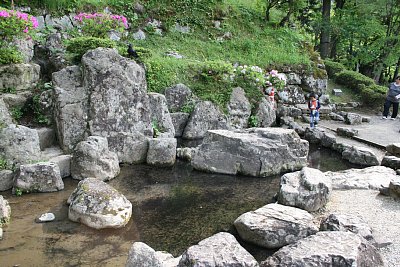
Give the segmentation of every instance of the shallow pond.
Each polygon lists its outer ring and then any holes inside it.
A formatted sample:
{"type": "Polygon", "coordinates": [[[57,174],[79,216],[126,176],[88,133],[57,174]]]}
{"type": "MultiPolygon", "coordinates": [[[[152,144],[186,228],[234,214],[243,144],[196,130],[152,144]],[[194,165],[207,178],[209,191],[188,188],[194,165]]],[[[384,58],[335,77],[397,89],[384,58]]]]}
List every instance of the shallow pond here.
{"type": "MultiPolygon", "coordinates": [[[[176,166],[169,168],[156,168],[145,165],[122,166],[120,175],[108,183],[127,197],[133,203],[133,215],[127,226],[121,229],[113,229],[95,230],[80,224],[69,221],[67,217],[68,211],[66,200],[79,181],[64,178],[65,188],[62,192],[27,194],[20,197],[13,196],[10,191],[1,193],[10,203],[12,210],[11,224],[4,228],[4,236],[0,243],[0,266],[43,266],[48,265],[71,266],[124,266],[131,246],[134,241],[142,241],[157,250],[164,250],[178,256],[189,246],[220,231],[228,231],[236,235],[232,223],[242,213],[256,209],[271,202],[279,187],[279,176],[260,178],[212,174],[194,171],[187,163],[177,162],[176,166]],[[56,221],[40,224],[35,222],[35,218],[46,212],[54,212],[56,221]]],[[[329,150],[310,147],[308,165],[323,171],[331,170],[335,171],[355,167],[342,160],[338,154],[329,150]]],[[[260,261],[272,253],[247,244],[241,244],[260,261]]]]}

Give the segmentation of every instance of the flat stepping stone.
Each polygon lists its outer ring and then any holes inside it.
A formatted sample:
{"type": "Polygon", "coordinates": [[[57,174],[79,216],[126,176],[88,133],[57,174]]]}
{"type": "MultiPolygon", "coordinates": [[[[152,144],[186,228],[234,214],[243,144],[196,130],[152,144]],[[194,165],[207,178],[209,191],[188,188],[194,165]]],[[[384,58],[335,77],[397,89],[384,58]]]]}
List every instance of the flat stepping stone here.
{"type": "Polygon", "coordinates": [[[55,220],[55,215],[52,213],[45,213],[43,214],[39,217],[37,218],[36,222],[39,223],[50,222],[55,220]]]}

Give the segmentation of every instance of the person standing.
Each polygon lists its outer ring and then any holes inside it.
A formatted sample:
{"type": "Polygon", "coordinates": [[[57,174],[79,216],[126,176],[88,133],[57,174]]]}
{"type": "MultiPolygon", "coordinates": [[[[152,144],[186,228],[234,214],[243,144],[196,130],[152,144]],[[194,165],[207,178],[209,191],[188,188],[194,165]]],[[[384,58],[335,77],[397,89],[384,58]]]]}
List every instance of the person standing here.
{"type": "Polygon", "coordinates": [[[389,85],[389,87],[384,105],[383,115],[382,119],[387,119],[389,112],[390,106],[393,105],[393,111],[391,116],[391,120],[395,120],[397,116],[399,107],[400,97],[400,76],[397,76],[394,82],[389,85]]]}
{"type": "Polygon", "coordinates": [[[309,111],[310,109],[310,127],[313,128],[318,124],[319,118],[320,103],[319,100],[316,99],[316,95],[313,93],[311,93],[309,97],[308,106],[309,111]]]}

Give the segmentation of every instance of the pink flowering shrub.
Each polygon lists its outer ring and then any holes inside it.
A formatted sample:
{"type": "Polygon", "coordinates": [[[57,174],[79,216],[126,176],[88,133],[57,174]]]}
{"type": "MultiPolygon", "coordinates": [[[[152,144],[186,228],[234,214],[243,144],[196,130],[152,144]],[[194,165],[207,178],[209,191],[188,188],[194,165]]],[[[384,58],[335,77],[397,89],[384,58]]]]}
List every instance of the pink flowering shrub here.
{"type": "Polygon", "coordinates": [[[266,76],[265,81],[266,86],[268,87],[272,87],[278,90],[283,90],[286,84],[286,76],[283,74],[277,72],[279,71],[275,70],[271,70],[266,76]]]}
{"type": "Polygon", "coordinates": [[[81,13],[73,18],[78,22],[79,22],[81,31],[83,35],[101,38],[105,38],[110,30],[114,30],[119,32],[123,32],[124,30],[128,28],[128,23],[126,17],[119,15],[108,14],[102,13],[95,13],[91,14],[87,13],[81,13]]]}
{"type": "Polygon", "coordinates": [[[22,12],[4,9],[0,7],[0,41],[11,41],[14,37],[18,37],[31,34],[33,30],[38,27],[38,23],[35,17],[22,12]]]}

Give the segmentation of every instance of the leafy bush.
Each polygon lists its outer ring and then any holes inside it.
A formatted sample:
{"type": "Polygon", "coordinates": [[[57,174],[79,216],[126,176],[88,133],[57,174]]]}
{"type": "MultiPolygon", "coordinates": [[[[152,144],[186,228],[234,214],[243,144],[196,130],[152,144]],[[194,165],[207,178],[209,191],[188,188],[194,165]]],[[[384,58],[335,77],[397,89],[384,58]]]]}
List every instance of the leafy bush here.
{"type": "Polygon", "coordinates": [[[346,68],[346,67],[340,63],[328,60],[326,60],[324,61],[325,67],[329,77],[335,79],[337,74],[347,69],[346,68]]]}
{"type": "Polygon", "coordinates": [[[156,57],[149,60],[145,61],[146,69],[146,77],[147,81],[148,91],[160,93],[164,89],[180,82],[179,75],[183,75],[183,73],[186,73],[187,67],[184,62],[178,60],[174,58],[168,58],[156,57]]]}
{"type": "Polygon", "coordinates": [[[368,86],[362,85],[360,87],[361,92],[360,92],[362,99],[363,103],[369,104],[368,105],[368,106],[372,107],[381,106],[384,101],[387,92],[387,88],[383,86],[375,85],[368,86]]]}
{"type": "MultiPolygon", "coordinates": [[[[0,65],[10,64],[15,63],[21,63],[23,62],[23,58],[20,52],[14,47],[1,47],[0,50],[0,65]]],[[[1,45],[1,41],[0,43],[1,45]]]]}
{"type": "MultiPolygon", "coordinates": [[[[151,50],[147,49],[147,48],[135,46],[134,48],[138,55],[140,60],[143,61],[152,57],[152,53],[151,50]]],[[[125,57],[128,57],[127,48],[128,47],[124,45],[124,46],[119,45],[117,48],[119,54],[125,57]]]]}
{"type": "Polygon", "coordinates": [[[23,36],[32,33],[32,30],[38,28],[38,23],[35,17],[34,17],[22,12],[12,10],[8,10],[0,7],[0,40],[12,41],[14,37],[23,36]]]}
{"type": "Polygon", "coordinates": [[[88,50],[95,49],[99,47],[109,48],[113,48],[117,46],[116,45],[115,42],[109,39],[105,39],[93,37],[78,37],[70,40],[67,44],[66,48],[67,52],[72,53],[75,59],[81,59],[81,58],[88,50]]]}
{"type": "Polygon", "coordinates": [[[123,32],[127,27],[128,29],[128,24],[127,20],[124,16],[102,13],[91,13],[93,14],[85,13],[80,13],[73,18],[80,24],[81,31],[85,36],[89,36],[101,38],[106,38],[109,32],[112,30],[119,32],[123,32]]]}
{"type": "Polygon", "coordinates": [[[217,81],[228,80],[233,73],[234,71],[232,64],[222,61],[218,60],[216,61],[206,61],[206,62],[194,65],[193,66],[197,67],[200,77],[204,80],[212,80],[217,81]]]}
{"type": "Polygon", "coordinates": [[[361,91],[361,85],[364,85],[368,87],[374,85],[376,85],[375,84],[374,80],[368,77],[357,72],[345,70],[337,74],[335,81],[340,84],[344,85],[350,88],[359,92],[361,91]]]}

